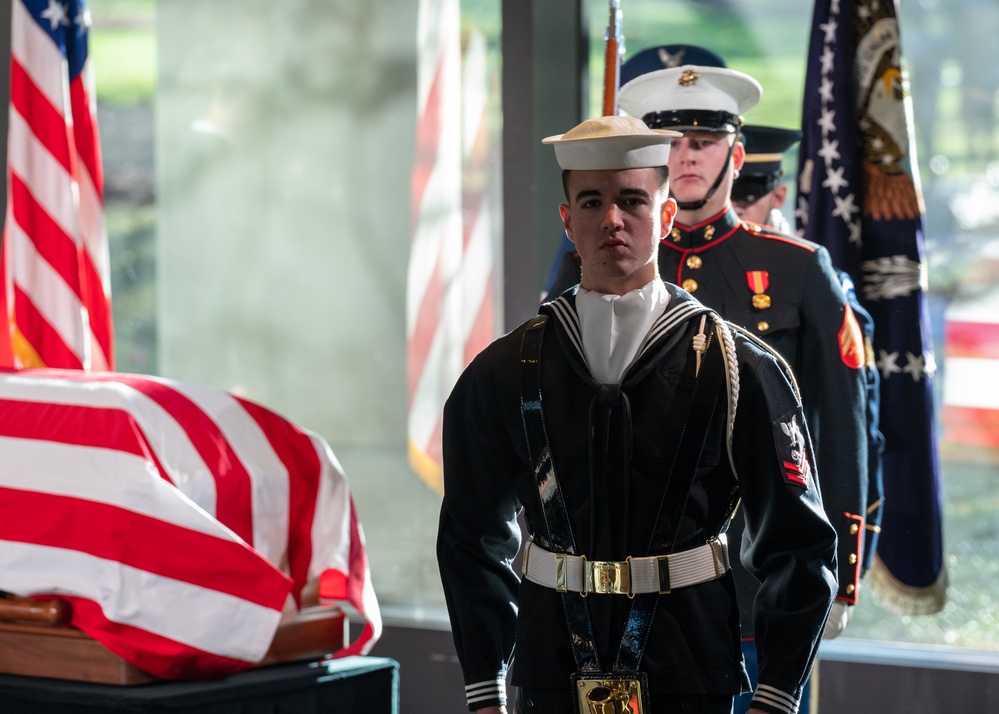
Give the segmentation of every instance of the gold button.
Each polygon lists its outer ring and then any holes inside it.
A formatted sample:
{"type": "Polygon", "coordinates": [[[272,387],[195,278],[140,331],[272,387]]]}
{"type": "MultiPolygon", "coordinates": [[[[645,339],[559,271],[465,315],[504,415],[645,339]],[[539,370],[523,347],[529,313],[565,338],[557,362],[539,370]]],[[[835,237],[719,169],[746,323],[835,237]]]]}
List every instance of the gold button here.
{"type": "Polygon", "coordinates": [[[850,534],[852,535],[856,535],[859,531],[859,525],[855,523],[851,525],[850,530],[850,534]]]}
{"type": "Polygon", "coordinates": [[[855,586],[852,584],[848,584],[845,589],[847,594],[853,594],[855,591],[855,586]]]}
{"type": "Polygon", "coordinates": [[[696,270],[702,267],[703,263],[702,259],[698,255],[694,254],[687,257],[686,261],[686,265],[688,268],[696,270]]]}
{"type": "Polygon", "coordinates": [[[857,554],[851,553],[848,560],[850,564],[856,564],[858,560],[857,554]]]}
{"type": "Polygon", "coordinates": [[[698,285],[696,280],[690,279],[685,279],[682,283],[681,287],[685,290],[690,293],[694,293],[698,289],[698,285]]]}
{"type": "Polygon", "coordinates": [[[768,321],[760,321],[757,326],[757,329],[761,332],[766,332],[770,327],[768,321]]]}

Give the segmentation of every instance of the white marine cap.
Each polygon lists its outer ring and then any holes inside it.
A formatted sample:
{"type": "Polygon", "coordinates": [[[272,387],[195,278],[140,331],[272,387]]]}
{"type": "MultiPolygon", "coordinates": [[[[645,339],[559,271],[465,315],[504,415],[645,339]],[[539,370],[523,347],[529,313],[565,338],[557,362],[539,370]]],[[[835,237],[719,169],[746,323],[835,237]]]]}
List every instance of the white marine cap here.
{"type": "Polygon", "coordinates": [[[695,65],[685,65],[649,72],[639,76],[622,86],[619,93],[620,108],[632,116],[639,117],[652,127],[691,130],[732,132],[737,130],[741,122],[741,115],[757,104],[762,96],[762,88],[758,81],[744,73],[725,68],[695,65]]]}
{"type": "Polygon", "coordinates": [[[683,135],[678,131],[651,129],[638,118],[623,116],[603,116],[584,121],[566,133],[545,138],[541,143],[554,145],[557,161],[562,169],[583,170],[627,169],[665,166],[668,161],[671,139],[683,135]]]}

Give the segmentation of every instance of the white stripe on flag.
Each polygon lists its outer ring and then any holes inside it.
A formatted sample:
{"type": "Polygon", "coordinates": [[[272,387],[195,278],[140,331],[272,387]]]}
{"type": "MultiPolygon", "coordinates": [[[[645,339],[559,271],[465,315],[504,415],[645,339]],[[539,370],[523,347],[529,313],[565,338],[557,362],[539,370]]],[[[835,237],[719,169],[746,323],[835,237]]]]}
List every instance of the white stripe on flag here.
{"type": "Polygon", "coordinates": [[[312,560],[310,566],[310,577],[316,577],[329,567],[344,573],[349,573],[350,513],[350,493],[348,483],[339,462],[326,442],[310,432],[310,440],[319,457],[321,470],[316,510],[312,525],[311,534],[313,545],[312,560]]]}
{"type": "Polygon", "coordinates": [[[104,616],[111,621],[139,628],[204,651],[249,662],[257,662],[266,654],[281,616],[280,612],[237,597],[76,551],[7,541],[0,550],[0,567],[4,572],[4,588],[12,592],[25,595],[38,592],[79,596],[100,604],[104,616]],[[184,611],[195,613],[219,613],[213,617],[176,617],[177,605],[181,603],[184,611]],[[59,571],[61,586],[52,589],[50,574],[59,571]]]}
{"type": "Polygon", "coordinates": [[[18,59],[33,82],[52,104],[64,114],[69,103],[67,83],[62,79],[68,76],[68,63],[47,33],[38,25],[20,0],[14,0],[13,5],[11,47],[12,56],[18,59]]]}
{"type": "Polygon", "coordinates": [[[999,409],[999,360],[991,359],[956,357],[947,357],[943,388],[943,404],[948,406],[969,407],[987,409],[999,409]]]}
{"type": "Polygon", "coordinates": [[[193,503],[159,476],[154,464],[140,456],[116,450],[66,444],[43,440],[0,437],[0,460],[7,464],[24,464],[18,468],[0,468],[0,486],[22,489],[29,484],[32,491],[73,497],[111,505],[211,535],[238,539],[232,532],[198,508],[192,508],[193,503]],[[137,475],[148,476],[139,489],[128,481],[137,475]]]}

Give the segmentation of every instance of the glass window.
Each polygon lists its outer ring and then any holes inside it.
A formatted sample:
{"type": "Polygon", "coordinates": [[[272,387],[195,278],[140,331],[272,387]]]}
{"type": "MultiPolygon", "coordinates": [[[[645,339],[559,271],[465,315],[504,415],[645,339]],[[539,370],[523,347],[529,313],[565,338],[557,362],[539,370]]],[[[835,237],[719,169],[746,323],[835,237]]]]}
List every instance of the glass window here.
{"type": "MultiPolygon", "coordinates": [[[[342,0],[90,0],[95,30],[91,35],[104,159],[118,368],[205,383],[241,392],[326,437],[345,466],[366,531],[376,588],[384,604],[442,606],[433,547],[439,502],[433,423],[419,420],[419,376],[430,378],[431,345],[442,357],[435,399],[475,343],[494,335],[503,321],[492,293],[501,282],[496,257],[501,217],[498,196],[500,0],[438,0],[425,6],[437,22],[420,26],[420,2],[353,3],[342,0]],[[463,329],[431,339],[418,351],[419,319],[434,316],[419,299],[432,300],[463,329]],[[446,228],[450,260],[440,263],[415,250],[420,225],[446,228]],[[437,177],[426,166],[427,132],[435,126],[449,168],[437,177]],[[448,132],[433,124],[426,99],[434,88],[444,92],[448,132]],[[451,52],[451,85],[434,84],[433,52],[451,52]],[[449,278],[450,301],[427,292],[435,267],[449,278]],[[474,268],[493,278],[461,280],[474,268]]],[[[996,650],[999,614],[991,594],[999,583],[998,505],[989,488],[999,462],[997,287],[999,283],[999,145],[994,42],[999,10],[991,0],[919,0],[899,7],[903,49],[910,82],[918,163],[926,205],[925,238],[941,441],[947,606],[933,616],[903,617],[889,612],[870,591],[864,594],[847,636],[996,650]]],[[[763,83],[765,98],[749,117],[752,122],[792,128],[800,123],[811,3],[783,0],[743,3],[625,0],[622,18],[626,57],[646,47],[680,41],[710,48],[763,83]]],[[[586,0],[591,39],[591,114],[600,113],[607,3],[586,0]]],[[[792,149],[784,162],[792,176],[798,158],[792,149]]]]}
{"type": "Polygon", "coordinates": [[[434,548],[439,510],[439,449],[432,414],[476,345],[492,339],[501,320],[494,295],[501,224],[500,175],[499,0],[357,3],[344,0],[92,0],[92,43],[105,165],[119,370],[156,374],[224,388],[261,402],[327,439],[345,468],[365,531],[374,584],[383,606],[443,606],[434,548]]]}
{"type": "MultiPolygon", "coordinates": [[[[935,383],[942,468],[944,563],[949,580],[946,606],[934,615],[901,616],[888,609],[869,588],[864,592],[845,637],[954,646],[985,650],[999,649],[999,612],[993,594],[999,585],[999,506],[992,484],[999,471],[999,253],[999,219],[996,209],[999,186],[999,146],[997,46],[993,39],[999,28],[999,7],[988,0],[965,0],[956,3],[922,0],[898,4],[901,39],[912,103],[918,164],[927,211],[924,218],[930,322],[937,367],[935,383]]],[[[623,3],[624,59],[648,47],[679,42],[712,49],[732,68],[754,75],[764,87],[763,101],[746,116],[751,123],[791,128],[800,127],[812,4],[792,0],[767,0],[751,3],[629,0],[623,3]]],[[[602,77],[608,4],[589,0],[591,77],[602,77]]],[[[785,155],[787,179],[793,194],[797,164],[796,149],[785,155]]],[[[590,114],[601,113],[601,85],[594,81],[590,114]]],[[[793,201],[787,201],[786,217],[794,226],[793,201]]]]}

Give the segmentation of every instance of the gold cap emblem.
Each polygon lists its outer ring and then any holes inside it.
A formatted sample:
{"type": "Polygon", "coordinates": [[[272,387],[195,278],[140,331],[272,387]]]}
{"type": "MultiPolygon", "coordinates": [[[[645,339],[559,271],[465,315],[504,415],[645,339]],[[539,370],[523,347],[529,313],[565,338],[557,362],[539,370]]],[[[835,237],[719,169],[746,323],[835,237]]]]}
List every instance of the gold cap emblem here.
{"type": "Polygon", "coordinates": [[[682,283],[681,287],[685,290],[690,293],[694,293],[698,288],[698,284],[696,280],[690,279],[685,279],[682,283]]]}
{"type": "Polygon", "coordinates": [[[700,75],[696,70],[689,69],[682,72],[678,80],[679,85],[683,87],[690,87],[700,79],[700,75]]]}
{"type": "Polygon", "coordinates": [[[698,269],[702,267],[703,263],[702,259],[698,255],[694,254],[687,257],[686,262],[687,267],[694,270],[698,269]]]}

